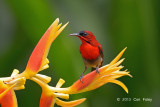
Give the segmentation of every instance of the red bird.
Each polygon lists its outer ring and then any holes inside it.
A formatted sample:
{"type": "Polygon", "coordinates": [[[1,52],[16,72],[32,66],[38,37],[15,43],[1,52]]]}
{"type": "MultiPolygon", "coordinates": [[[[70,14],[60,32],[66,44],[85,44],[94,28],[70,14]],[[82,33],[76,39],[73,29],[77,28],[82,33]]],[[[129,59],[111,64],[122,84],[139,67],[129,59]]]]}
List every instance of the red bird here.
{"type": "Polygon", "coordinates": [[[98,69],[99,69],[100,66],[101,68],[104,59],[102,46],[101,45],[96,39],[93,33],[89,31],[80,31],[79,33],[74,33],[69,35],[71,36],[75,36],[79,37],[82,42],[81,46],[80,47],[80,52],[83,58],[84,63],[85,65],[85,69],[83,73],[81,74],[80,79],[83,84],[83,82],[82,80],[84,72],[86,71],[88,67],[92,67],[92,71],[96,69],[96,72],[99,73],[98,69]]]}

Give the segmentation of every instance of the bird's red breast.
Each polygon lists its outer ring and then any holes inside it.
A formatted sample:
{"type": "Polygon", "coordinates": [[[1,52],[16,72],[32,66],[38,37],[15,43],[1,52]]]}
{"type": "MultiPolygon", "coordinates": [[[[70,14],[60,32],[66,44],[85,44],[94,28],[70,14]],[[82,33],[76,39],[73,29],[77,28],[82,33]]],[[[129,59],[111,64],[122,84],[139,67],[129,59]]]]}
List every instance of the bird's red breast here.
{"type": "Polygon", "coordinates": [[[80,50],[82,57],[88,60],[93,60],[97,58],[98,58],[99,54],[99,51],[98,46],[93,46],[87,43],[82,43],[80,47],[80,50]]]}

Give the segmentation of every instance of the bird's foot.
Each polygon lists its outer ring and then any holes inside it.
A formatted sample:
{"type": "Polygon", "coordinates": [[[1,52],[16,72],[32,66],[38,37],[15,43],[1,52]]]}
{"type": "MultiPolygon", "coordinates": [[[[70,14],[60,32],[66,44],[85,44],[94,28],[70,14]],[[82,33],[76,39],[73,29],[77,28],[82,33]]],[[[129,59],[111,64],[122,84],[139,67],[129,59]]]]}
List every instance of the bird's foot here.
{"type": "Polygon", "coordinates": [[[99,67],[96,67],[96,73],[100,74],[99,69],[98,71],[99,67]]]}
{"type": "Polygon", "coordinates": [[[96,70],[96,73],[100,74],[99,70],[96,70]]]}
{"type": "Polygon", "coordinates": [[[80,79],[80,80],[83,84],[82,77],[83,79],[83,74],[81,74],[80,79]]]}

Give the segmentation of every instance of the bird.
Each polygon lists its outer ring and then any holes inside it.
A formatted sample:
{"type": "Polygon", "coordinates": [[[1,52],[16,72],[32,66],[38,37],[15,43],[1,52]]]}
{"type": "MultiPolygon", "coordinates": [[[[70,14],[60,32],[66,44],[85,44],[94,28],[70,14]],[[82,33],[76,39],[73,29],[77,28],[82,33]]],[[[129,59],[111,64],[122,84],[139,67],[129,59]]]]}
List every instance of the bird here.
{"type": "Polygon", "coordinates": [[[90,67],[93,69],[90,71],[96,70],[96,73],[99,73],[99,67],[101,67],[104,60],[103,50],[101,45],[96,39],[94,35],[91,31],[83,30],[85,31],[81,31],[77,33],[73,33],[69,35],[71,36],[75,36],[79,38],[82,42],[82,44],[80,46],[80,52],[82,56],[85,67],[84,71],[83,72],[80,77],[80,81],[83,83],[82,79],[84,74],[89,66],[90,67]]]}

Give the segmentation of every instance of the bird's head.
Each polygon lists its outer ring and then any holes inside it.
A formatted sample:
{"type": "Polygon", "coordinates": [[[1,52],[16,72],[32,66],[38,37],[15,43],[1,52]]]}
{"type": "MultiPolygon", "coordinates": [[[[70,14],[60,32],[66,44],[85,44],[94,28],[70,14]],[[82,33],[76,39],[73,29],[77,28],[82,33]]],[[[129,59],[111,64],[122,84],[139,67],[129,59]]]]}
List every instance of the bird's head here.
{"type": "Polygon", "coordinates": [[[69,35],[71,36],[75,36],[79,37],[82,42],[83,43],[87,43],[92,44],[92,43],[97,41],[93,33],[89,31],[84,30],[86,31],[81,31],[78,33],[73,33],[69,35]]]}

